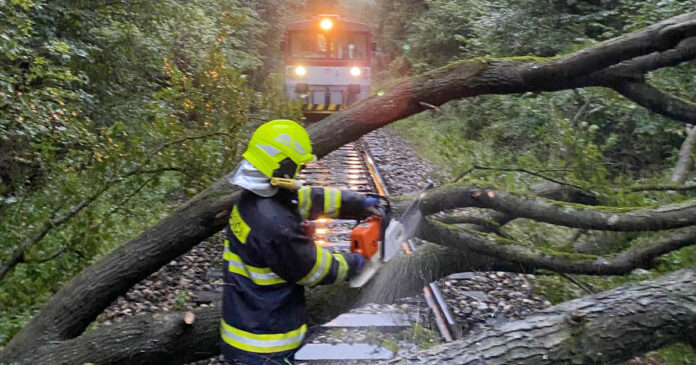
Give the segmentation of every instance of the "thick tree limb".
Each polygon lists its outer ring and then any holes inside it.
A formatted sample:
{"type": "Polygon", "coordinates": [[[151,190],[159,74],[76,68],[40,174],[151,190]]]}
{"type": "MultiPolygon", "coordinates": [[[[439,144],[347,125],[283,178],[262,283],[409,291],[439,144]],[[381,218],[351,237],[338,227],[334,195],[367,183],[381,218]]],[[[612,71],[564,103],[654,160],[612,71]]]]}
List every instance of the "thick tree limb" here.
{"type": "Polygon", "coordinates": [[[532,272],[539,269],[545,269],[562,273],[567,273],[593,275],[625,275],[637,268],[650,268],[654,266],[653,260],[662,255],[684,247],[696,244],[696,226],[679,229],[662,238],[652,239],[648,242],[639,244],[612,257],[604,257],[593,255],[569,253],[537,248],[531,245],[505,239],[489,234],[485,234],[437,222],[427,218],[423,225],[421,236],[428,237],[433,242],[463,250],[469,250],[479,254],[497,258],[512,265],[517,265],[525,271],[532,272]]]}
{"type": "Polygon", "coordinates": [[[696,302],[696,273],[692,270],[683,270],[663,276],[655,281],[646,281],[636,285],[630,285],[568,302],[543,310],[521,320],[503,323],[466,338],[411,355],[389,361],[390,364],[403,363],[434,364],[446,363],[467,365],[482,364],[492,365],[505,364],[532,365],[561,364],[617,364],[636,356],[678,342],[694,343],[696,328],[696,312],[693,307],[696,302]]]}
{"type": "Polygon", "coordinates": [[[183,364],[205,358],[210,358],[219,353],[219,327],[220,319],[219,308],[208,308],[195,312],[195,321],[191,324],[184,323],[185,312],[162,313],[151,315],[139,315],[114,325],[97,328],[75,339],[59,342],[53,342],[24,355],[21,360],[23,364],[53,364],[67,365],[93,363],[98,364],[183,364]]]}
{"type": "Polygon", "coordinates": [[[696,124],[696,104],[668,94],[644,82],[625,81],[613,83],[608,86],[621,94],[628,99],[652,111],[666,116],[673,119],[683,121],[687,123],[696,124]]]}
{"type": "Polygon", "coordinates": [[[683,40],[675,47],[661,52],[656,52],[635,58],[631,60],[622,62],[614,66],[608,68],[599,72],[602,74],[601,78],[608,78],[612,75],[620,78],[624,78],[633,76],[637,79],[644,79],[643,74],[665,67],[672,67],[691,60],[696,57],[696,37],[691,37],[683,40]]]}
{"type": "Polygon", "coordinates": [[[612,212],[612,208],[595,208],[590,206],[574,205],[541,198],[491,189],[485,189],[459,184],[451,184],[426,192],[420,200],[420,210],[427,215],[456,208],[471,207],[492,209],[519,218],[526,218],[557,225],[569,227],[613,231],[652,231],[684,227],[694,225],[694,217],[696,217],[696,200],[654,208],[630,209],[623,209],[612,212]]]}
{"type": "MultiPolygon", "coordinates": [[[[532,59],[500,60],[476,60],[462,61],[398,83],[383,94],[372,96],[357,103],[349,109],[333,115],[309,129],[315,152],[320,157],[372,130],[421,111],[425,108],[420,102],[436,106],[455,99],[486,94],[505,94],[532,91],[553,91],[601,84],[602,80],[586,78],[592,73],[633,58],[667,50],[676,46],[696,33],[696,13],[691,12],[666,20],[643,30],[611,40],[561,58],[543,62],[532,59]]],[[[22,331],[15,336],[0,355],[0,361],[8,361],[37,350],[37,343],[66,340],[76,337],[114,300],[137,282],[223,227],[238,191],[222,178],[153,227],[147,230],[77,276],[62,288],[22,331]],[[79,305],[80,311],[72,310],[79,305]]]]}

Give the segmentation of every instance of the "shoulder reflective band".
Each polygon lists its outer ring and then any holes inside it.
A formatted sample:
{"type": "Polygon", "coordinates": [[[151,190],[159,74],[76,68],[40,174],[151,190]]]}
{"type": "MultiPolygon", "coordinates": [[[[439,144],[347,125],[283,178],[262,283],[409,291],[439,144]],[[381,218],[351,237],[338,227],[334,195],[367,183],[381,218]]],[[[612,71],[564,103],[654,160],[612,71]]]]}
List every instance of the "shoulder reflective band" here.
{"type": "Polygon", "coordinates": [[[316,245],[317,252],[315,264],[308,274],[296,283],[307,286],[313,286],[319,283],[326,275],[331,267],[332,257],[328,252],[328,251],[322,248],[318,245],[316,245]]]}
{"type": "Polygon", "coordinates": [[[300,214],[303,219],[308,219],[311,209],[312,204],[311,195],[311,187],[304,187],[298,190],[298,209],[300,214]]]}
{"type": "Polygon", "coordinates": [[[225,244],[223,254],[223,258],[228,261],[228,269],[229,271],[243,276],[249,279],[257,285],[273,285],[287,282],[271,271],[271,268],[260,268],[245,264],[238,255],[230,251],[229,246],[229,241],[225,240],[225,244]]]}
{"type": "Polygon", "coordinates": [[[235,204],[232,211],[229,222],[231,231],[234,235],[241,243],[245,244],[249,233],[251,229],[248,225],[242,218],[240,214],[236,205],[235,204]]]}
{"type": "Polygon", "coordinates": [[[308,327],[304,325],[297,329],[286,333],[276,334],[257,334],[249,332],[233,327],[226,323],[223,318],[221,321],[221,336],[224,341],[231,346],[248,352],[261,353],[272,353],[292,350],[300,346],[305,336],[308,327]]]}
{"type": "Polygon", "coordinates": [[[324,188],[324,213],[330,218],[336,218],[339,214],[341,203],[341,190],[332,188],[324,188]]]}
{"type": "Polygon", "coordinates": [[[337,277],[335,283],[339,283],[344,281],[347,275],[349,268],[349,266],[343,255],[339,253],[335,253],[337,254],[333,254],[333,258],[338,262],[338,270],[337,277]]]}

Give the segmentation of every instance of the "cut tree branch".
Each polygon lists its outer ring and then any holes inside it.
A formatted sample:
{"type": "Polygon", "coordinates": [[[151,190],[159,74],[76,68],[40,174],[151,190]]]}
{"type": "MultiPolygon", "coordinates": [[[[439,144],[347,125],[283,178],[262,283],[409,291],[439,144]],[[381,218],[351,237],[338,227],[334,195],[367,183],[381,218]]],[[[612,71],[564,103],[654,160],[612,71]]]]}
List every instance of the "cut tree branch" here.
{"type": "Polygon", "coordinates": [[[696,104],[666,93],[644,82],[626,81],[622,82],[618,82],[607,85],[621,94],[628,99],[642,106],[651,111],[661,114],[670,118],[692,124],[696,124],[696,104]]]}

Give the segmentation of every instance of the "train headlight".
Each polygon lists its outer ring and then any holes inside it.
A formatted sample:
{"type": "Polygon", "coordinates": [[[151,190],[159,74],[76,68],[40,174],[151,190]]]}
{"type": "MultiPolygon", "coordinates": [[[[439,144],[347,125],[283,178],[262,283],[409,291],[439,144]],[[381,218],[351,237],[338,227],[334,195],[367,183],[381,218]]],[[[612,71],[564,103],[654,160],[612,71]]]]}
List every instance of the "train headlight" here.
{"type": "Polygon", "coordinates": [[[362,73],[362,70],[358,67],[352,67],[350,70],[350,74],[355,77],[359,77],[362,73]]]}
{"type": "Polygon", "coordinates": [[[297,76],[305,76],[307,72],[306,68],[302,66],[299,66],[295,67],[294,71],[297,76]]]}
{"type": "Polygon", "coordinates": [[[326,31],[329,31],[333,26],[333,21],[327,18],[321,20],[319,26],[320,24],[320,28],[326,31]]]}

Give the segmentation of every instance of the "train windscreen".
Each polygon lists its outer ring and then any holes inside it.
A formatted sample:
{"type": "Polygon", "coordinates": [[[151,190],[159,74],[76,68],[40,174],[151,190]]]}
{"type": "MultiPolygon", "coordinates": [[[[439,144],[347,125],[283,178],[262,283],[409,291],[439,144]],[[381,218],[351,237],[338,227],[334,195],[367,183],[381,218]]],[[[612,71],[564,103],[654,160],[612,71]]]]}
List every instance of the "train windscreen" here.
{"type": "Polygon", "coordinates": [[[327,43],[330,42],[329,49],[329,57],[332,59],[349,60],[353,59],[358,60],[366,59],[367,55],[367,34],[362,32],[339,32],[332,35],[327,41],[327,37],[324,33],[308,32],[292,32],[290,35],[290,58],[295,59],[321,59],[326,58],[327,52],[327,43]]]}
{"type": "Polygon", "coordinates": [[[325,35],[321,33],[311,32],[292,32],[290,35],[290,57],[294,59],[322,59],[326,57],[327,44],[327,40],[325,35]]]}
{"type": "Polygon", "coordinates": [[[342,32],[334,35],[332,38],[330,55],[332,59],[365,59],[367,55],[367,33],[346,32],[342,32]]]}

